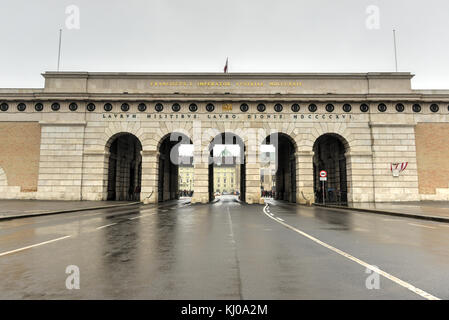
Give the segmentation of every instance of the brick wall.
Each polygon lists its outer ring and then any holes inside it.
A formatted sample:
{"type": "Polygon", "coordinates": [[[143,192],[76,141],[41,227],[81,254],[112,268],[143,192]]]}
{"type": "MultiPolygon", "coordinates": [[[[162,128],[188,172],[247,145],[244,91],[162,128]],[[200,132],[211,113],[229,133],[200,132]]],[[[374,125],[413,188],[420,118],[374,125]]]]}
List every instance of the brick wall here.
{"type": "Polygon", "coordinates": [[[40,149],[41,129],[38,122],[0,122],[0,166],[4,171],[6,175],[8,186],[20,186],[21,192],[32,192],[37,190],[39,162],[40,149]]]}
{"type": "Polygon", "coordinates": [[[418,172],[419,190],[420,194],[435,194],[437,188],[449,188],[449,123],[418,123],[415,129],[417,160],[418,172]]]}

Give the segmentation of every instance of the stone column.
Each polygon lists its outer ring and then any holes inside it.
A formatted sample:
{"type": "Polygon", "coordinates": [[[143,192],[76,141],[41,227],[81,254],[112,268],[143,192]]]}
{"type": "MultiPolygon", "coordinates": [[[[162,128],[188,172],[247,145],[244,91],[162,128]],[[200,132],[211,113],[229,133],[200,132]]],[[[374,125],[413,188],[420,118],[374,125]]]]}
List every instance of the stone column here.
{"type": "Polygon", "coordinates": [[[261,175],[260,152],[260,145],[257,138],[257,133],[251,131],[247,133],[247,142],[245,153],[245,168],[246,190],[245,201],[249,204],[256,204],[260,203],[263,204],[263,200],[261,197],[261,180],[260,175],[261,175]]]}
{"type": "Polygon", "coordinates": [[[254,204],[263,203],[263,198],[262,200],[260,195],[261,191],[260,170],[261,168],[258,156],[260,154],[257,152],[253,152],[249,151],[245,154],[246,162],[245,166],[246,174],[245,172],[246,186],[246,194],[245,199],[248,204],[254,204]]]}
{"type": "Polygon", "coordinates": [[[194,203],[205,203],[209,202],[209,167],[207,159],[203,159],[202,155],[202,151],[199,147],[195,147],[194,154],[193,165],[194,163],[194,176],[193,191],[194,191],[191,202],[194,203]]]}
{"type": "Polygon", "coordinates": [[[155,150],[143,150],[141,154],[142,154],[142,176],[141,187],[140,200],[146,204],[151,203],[158,203],[158,165],[159,152],[155,150]]]}
{"type": "Polygon", "coordinates": [[[296,203],[311,205],[314,201],[314,192],[313,161],[314,151],[301,151],[295,153],[296,161],[296,182],[297,186],[296,197],[296,203]]]}

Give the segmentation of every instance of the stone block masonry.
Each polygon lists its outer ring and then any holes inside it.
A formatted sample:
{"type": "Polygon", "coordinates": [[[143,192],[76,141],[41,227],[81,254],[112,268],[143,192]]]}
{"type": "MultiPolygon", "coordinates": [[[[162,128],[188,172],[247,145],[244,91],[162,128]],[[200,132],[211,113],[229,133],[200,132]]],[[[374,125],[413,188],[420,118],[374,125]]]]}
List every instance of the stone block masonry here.
{"type": "Polygon", "coordinates": [[[106,200],[114,180],[118,197],[124,198],[136,186],[135,198],[152,203],[175,196],[176,179],[159,178],[176,167],[160,166],[162,140],[175,132],[184,134],[193,143],[194,203],[209,202],[209,167],[207,163],[211,138],[227,131],[241,138],[245,145],[246,170],[243,174],[247,203],[260,203],[260,163],[250,160],[259,157],[262,140],[274,133],[281,133],[289,143],[289,152],[278,150],[282,165],[277,180],[284,198],[301,203],[313,202],[319,188],[316,170],[330,169],[328,185],[337,192],[343,192],[349,202],[440,200],[449,200],[449,90],[412,90],[410,73],[318,74],[292,74],[122,73],[46,72],[44,89],[0,89],[0,198],[15,199],[106,200]],[[142,147],[140,153],[130,158],[126,148],[112,156],[109,149],[113,140],[123,134],[133,135],[142,147]],[[408,162],[407,169],[395,178],[390,171],[390,163],[408,162]],[[116,179],[110,179],[110,158],[116,159],[116,179]],[[335,141],[327,144],[316,143],[322,137],[335,141]],[[158,193],[160,185],[164,190],[158,193]]]}

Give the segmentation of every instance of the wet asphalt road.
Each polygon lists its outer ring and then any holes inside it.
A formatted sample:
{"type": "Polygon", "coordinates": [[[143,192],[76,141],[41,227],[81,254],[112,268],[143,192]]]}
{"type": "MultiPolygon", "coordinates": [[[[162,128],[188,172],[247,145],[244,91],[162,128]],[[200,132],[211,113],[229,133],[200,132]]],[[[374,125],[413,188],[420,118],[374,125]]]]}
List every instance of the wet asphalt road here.
{"type": "Polygon", "coordinates": [[[0,222],[0,299],[295,299],[424,299],[422,291],[442,299],[449,299],[449,224],[371,214],[277,203],[265,208],[261,205],[243,205],[226,196],[221,202],[205,205],[189,205],[163,204],[157,208],[135,207],[108,209],[22,219],[0,222]],[[395,277],[396,282],[380,275],[379,289],[367,289],[365,280],[373,274],[366,272],[366,267],[348,257],[373,265],[395,277]],[[80,290],[66,289],[66,268],[70,265],[77,265],[80,271],[80,290]],[[340,253],[330,248],[340,249],[340,253]]]}

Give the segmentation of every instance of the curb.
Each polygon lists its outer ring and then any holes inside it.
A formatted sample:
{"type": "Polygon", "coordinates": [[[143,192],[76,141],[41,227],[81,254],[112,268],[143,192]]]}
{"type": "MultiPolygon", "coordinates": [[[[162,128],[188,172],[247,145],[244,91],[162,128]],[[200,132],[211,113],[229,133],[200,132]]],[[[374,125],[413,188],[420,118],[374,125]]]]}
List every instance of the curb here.
{"type": "Polygon", "coordinates": [[[449,218],[438,216],[434,216],[414,214],[396,212],[372,209],[368,209],[349,207],[330,205],[325,205],[321,204],[313,203],[313,206],[329,208],[336,209],[345,210],[349,210],[363,212],[374,213],[386,215],[397,216],[418,219],[435,221],[449,223],[449,218]]]}
{"type": "Polygon", "coordinates": [[[41,212],[37,213],[33,213],[21,215],[16,215],[0,217],[0,221],[10,220],[15,219],[26,218],[39,216],[52,215],[57,214],[68,213],[82,211],[96,210],[100,209],[113,208],[120,207],[138,205],[136,204],[141,204],[141,202],[133,202],[131,203],[120,204],[114,205],[102,206],[83,208],[77,208],[65,210],[49,211],[41,212]]]}

